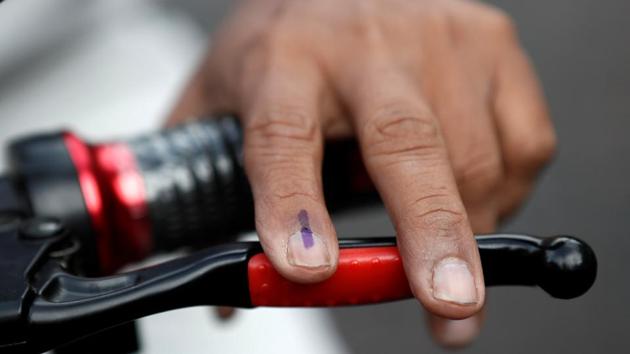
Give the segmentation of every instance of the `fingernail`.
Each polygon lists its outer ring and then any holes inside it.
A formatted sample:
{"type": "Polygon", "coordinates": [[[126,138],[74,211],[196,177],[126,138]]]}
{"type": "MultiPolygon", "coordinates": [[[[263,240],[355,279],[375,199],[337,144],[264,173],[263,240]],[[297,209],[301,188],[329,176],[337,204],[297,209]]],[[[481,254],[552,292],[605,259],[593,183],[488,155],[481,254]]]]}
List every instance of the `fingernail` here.
{"type": "Polygon", "coordinates": [[[297,218],[300,226],[300,229],[290,236],[288,240],[287,255],[289,263],[294,266],[309,268],[317,268],[330,266],[330,258],[328,250],[322,238],[312,230],[308,218],[308,214],[305,210],[301,210],[298,214],[297,218]]]}
{"type": "Polygon", "coordinates": [[[459,347],[464,346],[472,342],[478,336],[480,327],[476,318],[474,317],[470,317],[462,320],[448,320],[444,323],[443,332],[441,335],[441,339],[444,345],[451,347],[459,347]]]}
{"type": "Polygon", "coordinates": [[[474,279],[466,262],[458,258],[450,257],[442,260],[434,267],[433,278],[433,294],[435,298],[440,300],[465,305],[477,303],[477,293],[474,279]]]}

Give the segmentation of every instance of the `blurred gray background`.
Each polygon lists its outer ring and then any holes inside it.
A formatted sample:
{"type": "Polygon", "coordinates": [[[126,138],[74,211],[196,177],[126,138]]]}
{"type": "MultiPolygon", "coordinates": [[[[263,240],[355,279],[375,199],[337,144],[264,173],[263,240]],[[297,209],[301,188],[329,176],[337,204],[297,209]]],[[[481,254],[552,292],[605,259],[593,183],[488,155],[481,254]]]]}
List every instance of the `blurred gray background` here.
{"type": "MultiPolygon", "coordinates": [[[[592,1],[586,0],[491,1],[512,15],[517,22],[523,44],[531,56],[543,83],[559,137],[559,153],[543,177],[528,204],[502,229],[541,235],[570,234],[579,236],[593,246],[599,258],[599,276],[594,288],[583,297],[569,302],[552,299],[540,290],[531,288],[493,288],[489,290],[485,326],[479,339],[463,353],[628,353],[625,335],[630,326],[630,256],[630,186],[630,55],[630,2],[621,0],[592,1]]],[[[88,136],[118,135],[157,126],[203,52],[206,40],[228,8],[228,1],[210,0],[163,1],[136,8],[135,17],[118,0],[98,8],[81,1],[42,1],[23,11],[13,10],[12,16],[2,14],[10,0],[0,7],[0,143],[15,134],[66,124],[88,136]],[[98,81],[90,71],[76,73],[82,62],[99,61],[98,71],[108,71],[112,64],[110,57],[89,58],[61,55],[70,51],[89,53],[103,49],[101,45],[77,50],[75,43],[87,35],[81,29],[101,23],[104,11],[122,14],[115,25],[120,32],[114,43],[143,43],[142,51],[155,49],[155,62],[118,63],[120,80],[94,86],[93,96],[101,97],[100,101],[81,99],[87,82],[98,81]],[[135,86],[148,95],[130,95],[132,102],[124,106],[125,98],[103,102],[105,95],[135,86]],[[62,86],[45,82],[61,82],[50,74],[65,71],[67,75],[79,76],[81,82],[62,86]],[[145,27],[138,28],[134,18],[150,19],[158,34],[148,35],[145,27]],[[117,12],[111,3],[118,4],[126,10],[117,12]],[[46,117],[44,112],[57,112],[56,118],[46,117]],[[143,74],[138,68],[147,66],[153,69],[143,74]],[[66,94],[54,96],[51,92],[65,90],[66,94]],[[90,16],[67,16],[80,12],[90,16]],[[155,80],[155,71],[164,74],[155,80]],[[73,109],[80,101],[82,109],[73,109]],[[46,29],[37,29],[44,22],[46,29]]],[[[171,352],[262,352],[263,347],[255,340],[270,341],[274,334],[274,323],[285,323],[268,352],[304,352],[286,331],[306,323],[293,317],[287,326],[286,319],[298,313],[317,323],[312,331],[329,331],[320,337],[333,344],[320,346],[312,337],[312,346],[321,352],[384,353],[426,353],[441,352],[427,334],[421,309],[414,301],[384,305],[328,310],[323,321],[315,311],[272,310],[237,316],[236,322],[255,316],[250,329],[251,338],[232,337],[230,333],[243,324],[211,327],[219,334],[212,344],[199,342],[197,347],[172,347],[171,352]],[[254,338],[254,334],[262,332],[267,339],[254,338]],[[248,348],[240,342],[258,343],[248,348]],[[283,318],[270,323],[273,316],[283,318]],[[230,339],[219,345],[221,338],[230,339]]],[[[338,216],[335,220],[340,235],[359,236],[393,234],[384,210],[376,208],[338,216]]],[[[157,319],[143,326],[162,336],[182,336],[173,316],[161,321],[157,319]]],[[[149,339],[147,352],[170,352],[164,346],[150,345],[156,341],[149,339]]],[[[194,336],[208,335],[204,328],[194,336]]],[[[193,321],[182,314],[181,321],[193,321]]],[[[103,36],[105,45],[111,37],[103,36]]],[[[122,45],[122,50],[135,51],[122,45]]]]}

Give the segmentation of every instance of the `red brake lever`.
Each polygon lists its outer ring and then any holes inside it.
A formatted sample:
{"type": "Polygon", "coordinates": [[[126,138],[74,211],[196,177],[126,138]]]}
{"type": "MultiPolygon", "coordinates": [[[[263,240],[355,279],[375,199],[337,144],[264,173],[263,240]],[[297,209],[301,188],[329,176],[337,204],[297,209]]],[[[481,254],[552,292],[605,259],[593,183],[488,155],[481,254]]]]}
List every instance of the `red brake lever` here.
{"type": "Polygon", "coordinates": [[[273,267],[265,254],[256,254],[249,262],[248,276],[251,301],[253,306],[338,306],[384,302],[407,298],[412,296],[402,265],[397,247],[384,247],[340,248],[338,269],[331,278],[323,282],[315,284],[300,284],[291,282],[282,277],[273,267]]]}
{"type": "MultiPolygon", "coordinates": [[[[383,302],[412,297],[393,237],[387,238],[342,241],[337,271],[327,280],[314,284],[295,284],[281,277],[273,268],[257,242],[224,244],[155,266],[106,277],[90,278],[68,273],[68,266],[78,248],[69,233],[49,221],[35,219],[30,221],[7,223],[0,231],[0,249],[12,256],[0,258],[0,279],[8,289],[0,293],[0,307],[4,309],[0,317],[0,348],[9,348],[14,352],[42,352],[99,330],[152,314],[182,307],[204,305],[221,305],[237,307],[274,306],[335,306],[383,302]]],[[[595,255],[588,245],[572,237],[541,238],[519,235],[488,235],[476,237],[481,257],[486,285],[538,285],[554,297],[569,298],[579,296],[588,290],[595,280],[597,265],[595,255]]]]}
{"type": "MultiPolygon", "coordinates": [[[[341,243],[338,267],[334,275],[325,281],[314,284],[301,284],[290,282],[277,273],[264,254],[257,254],[250,259],[248,266],[248,282],[252,306],[335,306],[376,303],[412,297],[398,250],[391,239],[369,239],[360,241],[341,243]]],[[[486,285],[538,285],[554,297],[563,298],[577,297],[587,291],[595,280],[597,266],[595,255],[588,245],[577,239],[563,236],[546,239],[522,235],[487,235],[477,237],[486,285]]]]}

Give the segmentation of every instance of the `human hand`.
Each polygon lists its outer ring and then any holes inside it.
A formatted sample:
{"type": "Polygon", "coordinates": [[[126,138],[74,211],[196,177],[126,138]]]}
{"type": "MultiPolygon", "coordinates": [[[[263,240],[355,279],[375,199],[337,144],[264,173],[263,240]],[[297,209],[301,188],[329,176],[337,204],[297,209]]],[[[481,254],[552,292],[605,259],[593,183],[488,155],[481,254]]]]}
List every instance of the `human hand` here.
{"type": "Polygon", "coordinates": [[[215,37],[211,51],[171,116],[170,123],[214,112],[236,112],[242,119],[245,137],[244,148],[245,167],[254,195],[257,231],[266,254],[282,276],[297,282],[318,282],[334,273],[338,254],[336,234],[323,200],[321,173],[322,149],[326,137],[357,136],[367,170],[379,191],[395,227],[402,260],[413,294],[431,314],[434,330],[447,326],[441,318],[460,319],[474,315],[483,307],[485,294],[482,270],[473,234],[493,231],[499,219],[519,205],[530,191],[534,178],[553,153],[556,139],[535,74],[520,46],[511,20],[497,9],[473,1],[455,0],[348,0],[292,1],[288,0],[244,1],[215,37]]]}

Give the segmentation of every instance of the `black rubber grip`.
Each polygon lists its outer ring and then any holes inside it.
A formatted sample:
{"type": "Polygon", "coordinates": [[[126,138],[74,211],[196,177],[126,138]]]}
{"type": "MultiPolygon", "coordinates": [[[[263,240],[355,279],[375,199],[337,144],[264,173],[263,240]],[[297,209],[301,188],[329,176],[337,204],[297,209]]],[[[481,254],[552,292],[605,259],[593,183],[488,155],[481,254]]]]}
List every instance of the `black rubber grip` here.
{"type": "Polygon", "coordinates": [[[253,228],[253,218],[251,193],[242,166],[242,138],[237,119],[228,116],[216,119],[194,121],[154,134],[137,137],[127,143],[135,155],[137,164],[144,179],[154,241],[156,250],[170,250],[184,245],[194,247],[204,246],[213,243],[225,242],[228,237],[243,229],[253,228]]]}

